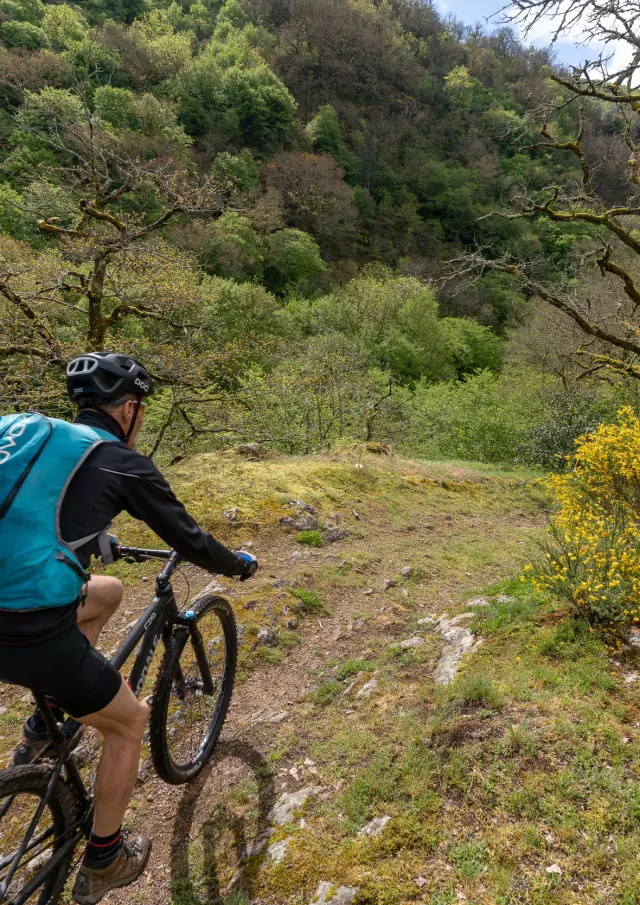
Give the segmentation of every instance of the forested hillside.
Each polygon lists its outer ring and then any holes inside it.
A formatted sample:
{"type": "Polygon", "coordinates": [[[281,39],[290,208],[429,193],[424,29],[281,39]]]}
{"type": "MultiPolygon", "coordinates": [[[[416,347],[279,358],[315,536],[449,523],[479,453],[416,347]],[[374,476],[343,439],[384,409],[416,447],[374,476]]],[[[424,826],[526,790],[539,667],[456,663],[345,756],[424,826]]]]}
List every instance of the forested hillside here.
{"type": "MultiPolygon", "coordinates": [[[[509,274],[485,272],[471,281],[448,279],[448,261],[477,248],[537,259],[562,270],[580,241],[591,234],[588,224],[487,217],[523,189],[534,192],[581,169],[554,149],[536,147],[536,110],[542,102],[562,101],[562,89],[548,77],[559,69],[547,52],[524,47],[508,29],[488,35],[443,18],[423,0],[200,0],[194,3],[157,0],[92,0],[82,3],[0,0],[0,399],[3,410],[35,405],[63,413],[62,364],[81,349],[123,349],[147,361],[163,387],[149,417],[148,452],[169,457],[245,440],[288,451],[309,452],[343,439],[393,440],[420,454],[548,464],[584,427],[613,407],[600,393],[571,390],[565,355],[572,338],[549,350],[549,323],[509,274]]],[[[590,133],[603,150],[617,125],[606,109],[587,108],[590,133]]],[[[554,114],[555,133],[568,136],[577,128],[578,110],[567,104],[554,114]]],[[[604,164],[596,177],[613,192],[616,180],[604,164]]]]}

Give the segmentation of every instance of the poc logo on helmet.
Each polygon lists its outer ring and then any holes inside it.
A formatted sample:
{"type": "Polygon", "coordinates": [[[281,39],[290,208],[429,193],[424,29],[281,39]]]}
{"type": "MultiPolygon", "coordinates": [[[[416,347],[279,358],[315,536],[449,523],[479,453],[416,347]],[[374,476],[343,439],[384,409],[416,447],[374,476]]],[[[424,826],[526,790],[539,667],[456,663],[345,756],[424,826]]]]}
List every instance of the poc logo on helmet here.
{"type": "Polygon", "coordinates": [[[149,385],[143,382],[140,378],[136,378],[135,381],[135,385],[139,387],[146,392],[150,391],[149,390],[149,385]]]}

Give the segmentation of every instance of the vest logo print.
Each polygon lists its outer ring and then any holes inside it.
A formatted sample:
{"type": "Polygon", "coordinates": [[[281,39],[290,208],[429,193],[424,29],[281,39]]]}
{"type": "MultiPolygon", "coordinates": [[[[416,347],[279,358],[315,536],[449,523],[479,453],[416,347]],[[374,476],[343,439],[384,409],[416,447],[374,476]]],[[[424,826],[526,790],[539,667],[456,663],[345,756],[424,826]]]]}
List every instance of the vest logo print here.
{"type": "Polygon", "coordinates": [[[7,435],[0,443],[0,465],[5,464],[11,456],[13,450],[16,446],[16,440],[22,436],[26,428],[28,421],[28,416],[15,422],[8,431],[7,435]]]}

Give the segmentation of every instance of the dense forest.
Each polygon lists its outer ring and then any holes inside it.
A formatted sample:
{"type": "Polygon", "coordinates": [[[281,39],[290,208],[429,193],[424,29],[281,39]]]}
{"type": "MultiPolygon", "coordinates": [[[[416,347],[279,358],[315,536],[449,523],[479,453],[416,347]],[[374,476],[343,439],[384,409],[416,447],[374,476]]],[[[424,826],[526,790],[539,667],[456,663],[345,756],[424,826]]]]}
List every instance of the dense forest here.
{"type": "Polygon", "coordinates": [[[619,179],[611,143],[623,130],[616,110],[593,101],[580,112],[553,76],[563,72],[551,53],[523,45],[508,27],[490,34],[443,17],[425,0],[90,0],[82,3],[0,0],[0,397],[2,410],[35,406],[53,413],[67,413],[62,380],[64,361],[84,349],[124,350],[146,361],[162,386],[148,417],[147,451],[169,461],[196,450],[253,441],[269,449],[306,453],[344,440],[392,441],[422,455],[552,464],[582,431],[614,411],[622,396],[619,386],[593,384],[575,360],[576,329],[507,268],[481,268],[473,274],[458,262],[474,255],[535,261],[537,278],[571,285],[596,279],[580,262],[584,244],[597,239],[595,226],[582,220],[490,216],[513,199],[580,176],[581,161],[561,144],[582,127],[601,163],[593,178],[601,192],[615,198],[619,179]],[[538,143],[541,104],[553,109],[553,142],[538,143]]]}

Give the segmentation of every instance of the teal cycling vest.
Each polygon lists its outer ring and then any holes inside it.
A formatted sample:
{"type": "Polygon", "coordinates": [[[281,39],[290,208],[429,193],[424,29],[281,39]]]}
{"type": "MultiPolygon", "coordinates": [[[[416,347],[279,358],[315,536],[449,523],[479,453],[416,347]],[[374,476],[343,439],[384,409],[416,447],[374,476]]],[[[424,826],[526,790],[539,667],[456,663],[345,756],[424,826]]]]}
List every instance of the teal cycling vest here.
{"type": "Polygon", "coordinates": [[[0,417],[0,609],[21,611],[40,608],[67,605],[76,599],[88,577],[73,551],[100,535],[95,534],[66,544],[60,534],[60,511],[67,488],[79,467],[97,446],[108,441],[116,443],[119,439],[107,432],[46,417],[38,413],[31,412],[0,417]]]}

